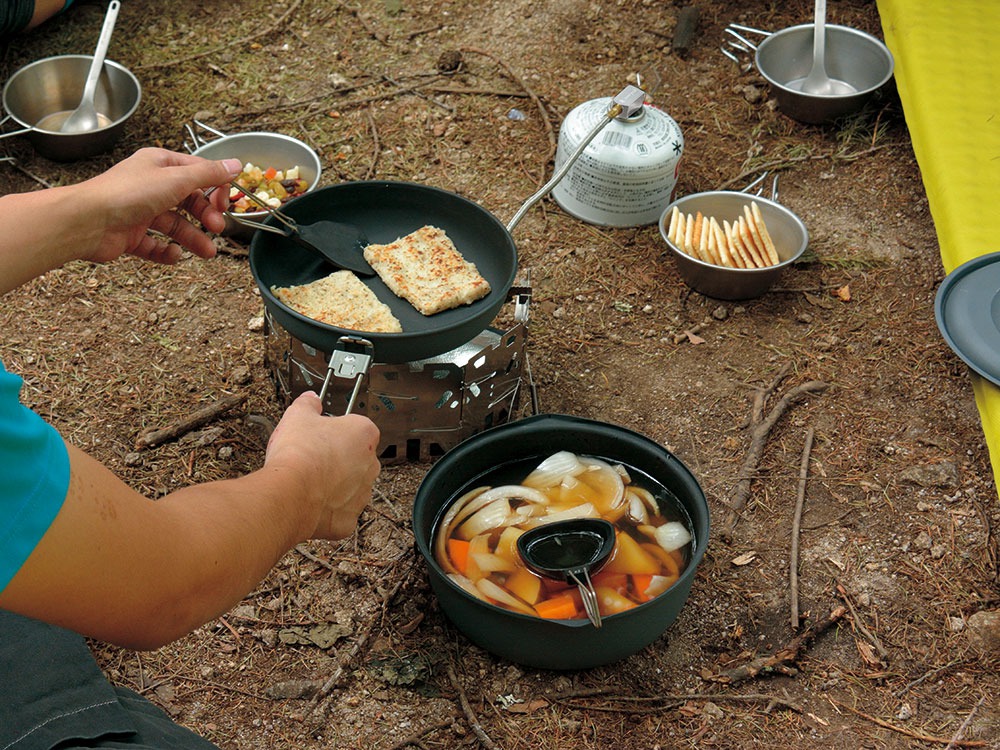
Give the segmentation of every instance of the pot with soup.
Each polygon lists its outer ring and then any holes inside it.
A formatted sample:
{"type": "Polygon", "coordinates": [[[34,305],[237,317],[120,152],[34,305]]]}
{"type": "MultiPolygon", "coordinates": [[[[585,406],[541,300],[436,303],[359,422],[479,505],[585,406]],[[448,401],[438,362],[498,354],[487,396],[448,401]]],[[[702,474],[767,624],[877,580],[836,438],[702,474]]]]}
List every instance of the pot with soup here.
{"type": "Polygon", "coordinates": [[[530,667],[564,670],[589,668],[618,661],[655,642],[681,613],[708,543],[709,513],[704,493],[687,467],[662,446],[640,434],[610,424],[564,415],[539,415],[486,430],[446,453],[429,471],[417,491],[413,508],[413,526],[417,545],[428,566],[429,579],[444,613],[470,641],[498,656],[530,667]],[[599,628],[587,616],[578,587],[558,578],[547,578],[532,571],[520,557],[517,540],[525,532],[549,523],[579,518],[601,518],[615,525],[615,546],[610,558],[590,578],[601,614],[599,628]]]}

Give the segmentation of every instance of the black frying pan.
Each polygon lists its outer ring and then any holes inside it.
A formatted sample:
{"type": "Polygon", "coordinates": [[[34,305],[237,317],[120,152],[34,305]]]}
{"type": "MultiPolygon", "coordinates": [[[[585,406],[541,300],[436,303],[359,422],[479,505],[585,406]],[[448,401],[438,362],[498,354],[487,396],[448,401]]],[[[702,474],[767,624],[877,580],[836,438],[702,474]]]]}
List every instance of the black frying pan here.
{"type": "MultiPolygon", "coordinates": [[[[491,293],[476,302],[430,316],[421,315],[411,304],[393,294],[378,277],[360,279],[389,307],[402,324],[403,333],[358,332],[318,322],[289,308],[277,299],[270,288],[305,284],[337,270],[288,238],[258,230],[250,243],[249,263],[267,308],[279,324],[297,339],[327,354],[335,350],[342,336],[360,337],[372,342],[374,362],[399,363],[431,358],[469,342],[490,324],[506,300],[517,270],[517,251],[509,231],[495,216],[470,200],[441,189],[405,182],[368,181],[345,183],[315,190],[289,202],[282,210],[301,224],[329,220],[357,225],[375,245],[389,243],[425,225],[435,225],[446,232],[462,255],[474,264],[491,285],[491,293]]],[[[276,223],[271,216],[264,223],[276,223]]]]}

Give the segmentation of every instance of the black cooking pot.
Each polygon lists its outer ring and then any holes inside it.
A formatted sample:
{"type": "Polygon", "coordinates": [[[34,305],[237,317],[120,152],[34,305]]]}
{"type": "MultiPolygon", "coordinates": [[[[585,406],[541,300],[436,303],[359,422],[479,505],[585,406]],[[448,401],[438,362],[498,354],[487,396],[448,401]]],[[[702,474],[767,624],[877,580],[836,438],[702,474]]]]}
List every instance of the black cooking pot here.
{"type": "MultiPolygon", "coordinates": [[[[517,251],[509,231],[495,216],[477,204],[452,192],[413,183],[364,180],[324,187],[290,201],[282,210],[300,224],[327,220],[354,225],[366,234],[370,243],[387,244],[428,224],[444,230],[464,258],[474,263],[491,286],[491,292],[476,302],[429,316],[422,315],[410,303],[394,295],[377,276],[361,279],[401,322],[403,333],[358,332],[322,323],[302,315],[277,299],[271,288],[306,284],[337,270],[290,239],[271,232],[257,231],[250,244],[249,264],[265,304],[278,323],[299,340],[325,353],[334,351],[343,336],[360,337],[372,343],[374,361],[382,363],[413,362],[442,354],[467,343],[488,327],[506,301],[517,270],[517,251]]],[[[282,228],[272,215],[263,223],[282,228]]]]}
{"type": "Polygon", "coordinates": [[[707,547],[710,526],[708,505],[701,487],[689,470],[666,449],[640,434],[609,424],[565,415],[539,415],[493,428],[468,439],[444,455],[428,472],[417,491],[413,507],[413,529],[418,547],[428,566],[430,582],[444,613],[472,642],[498,656],[531,667],[562,670],[583,669],[619,661],[652,643],[675,621],[689,595],[697,567],[707,547]],[[647,475],[673,492],[687,515],[693,538],[690,562],[676,583],[663,594],[626,612],[605,617],[599,630],[587,620],[547,620],[513,612],[482,601],[450,582],[432,552],[436,522],[454,499],[506,466],[529,464],[533,466],[560,449],[621,463],[647,475]]]}

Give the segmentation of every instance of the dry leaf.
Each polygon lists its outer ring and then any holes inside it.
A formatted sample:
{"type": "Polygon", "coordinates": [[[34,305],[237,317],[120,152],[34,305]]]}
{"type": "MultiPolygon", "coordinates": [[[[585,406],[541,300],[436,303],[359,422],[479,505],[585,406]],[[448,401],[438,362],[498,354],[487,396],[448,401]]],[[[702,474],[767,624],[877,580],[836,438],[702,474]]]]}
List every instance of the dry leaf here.
{"type": "Polygon", "coordinates": [[[831,309],[835,306],[829,299],[806,292],[804,294],[806,299],[811,305],[827,309],[831,309]]]}
{"type": "Polygon", "coordinates": [[[753,562],[756,558],[756,551],[751,550],[736,557],[730,562],[735,566],[744,566],[753,562]]]}
{"type": "Polygon", "coordinates": [[[839,299],[844,302],[849,302],[851,299],[851,294],[849,285],[845,285],[835,290],[833,294],[839,299]]]}
{"type": "Polygon", "coordinates": [[[696,345],[705,343],[705,339],[701,338],[691,331],[684,331],[685,334],[688,340],[691,344],[696,345]]]}
{"type": "Polygon", "coordinates": [[[537,699],[526,702],[511,704],[507,709],[507,711],[512,713],[529,714],[549,706],[548,700],[540,699],[537,699]]]}
{"type": "Polygon", "coordinates": [[[866,642],[858,640],[856,643],[857,648],[864,662],[871,668],[875,668],[881,666],[881,662],[871,645],[866,642]]]}

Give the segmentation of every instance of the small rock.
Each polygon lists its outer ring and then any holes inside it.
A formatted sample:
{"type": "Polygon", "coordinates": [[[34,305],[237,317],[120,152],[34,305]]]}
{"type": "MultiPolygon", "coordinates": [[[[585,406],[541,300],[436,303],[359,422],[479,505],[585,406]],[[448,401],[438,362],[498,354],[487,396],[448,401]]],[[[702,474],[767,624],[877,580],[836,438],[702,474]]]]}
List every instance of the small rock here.
{"type": "Polygon", "coordinates": [[[913,544],[917,549],[930,550],[933,543],[929,533],[926,531],[921,531],[917,536],[913,542],[913,544]]]}
{"type": "Polygon", "coordinates": [[[257,316],[249,319],[247,326],[249,331],[254,332],[258,332],[263,331],[264,327],[264,316],[257,316]]]}
{"type": "Polygon", "coordinates": [[[964,630],[966,625],[965,620],[961,617],[957,617],[953,616],[948,618],[949,628],[952,632],[958,633],[964,630]]]}
{"type": "Polygon", "coordinates": [[[978,649],[986,656],[1000,657],[1000,610],[976,612],[966,619],[966,632],[972,645],[978,649]]]}
{"type": "Polygon", "coordinates": [[[726,319],[730,315],[728,310],[725,306],[721,305],[712,310],[712,317],[716,320],[721,321],[726,319]]]}
{"type": "Polygon", "coordinates": [[[248,385],[252,380],[252,374],[249,367],[243,366],[239,366],[234,368],[229,377],[230,382],[235,385],[248,385]]]}
{"type": "Polygon", "coordinates": [[[446,73],[451,73],[459,71],[465,61],[461,52],[456,50],[445,50],[439,57],[436,65],[439,72],[446,73]]]}
{"type": "Polygon", "coordinates": [[[959,485],[957,466],[951,462],[944,461],[937,463],[911,467],[902,472],[901,478],[905,481],[923,487],[953,488],[959,485]]]}
{"type": "Polygon", "coordinates": [[[217,456],[221,460],[227,460],[231,459],[234,453],[234,449],[230,446],[226,445],[219,448],[217,456]]]}
{"type": "Polygon", "coordinates": [[[135,467],[142,464],[142,455],[138,452],[129,452],[123,459],[124,466],[135,467]]]}
{"type": "Polygon", "coordinates": [[[944,557],[947,552],[947,547],[942,544],[936,544],[931,547],[930,552],[930,556],[934,559],[940,559],[944,557]]]}

